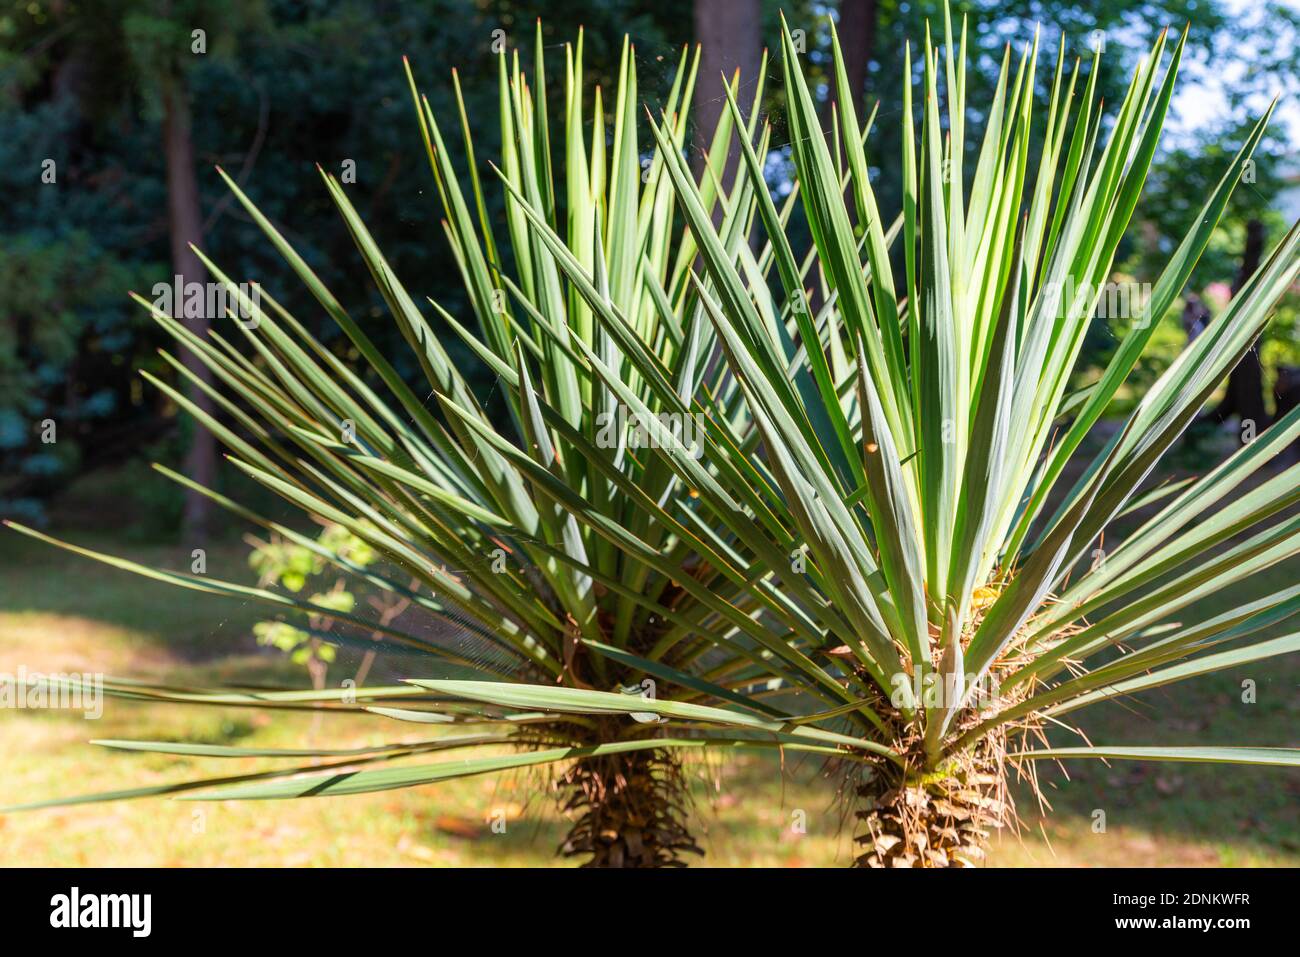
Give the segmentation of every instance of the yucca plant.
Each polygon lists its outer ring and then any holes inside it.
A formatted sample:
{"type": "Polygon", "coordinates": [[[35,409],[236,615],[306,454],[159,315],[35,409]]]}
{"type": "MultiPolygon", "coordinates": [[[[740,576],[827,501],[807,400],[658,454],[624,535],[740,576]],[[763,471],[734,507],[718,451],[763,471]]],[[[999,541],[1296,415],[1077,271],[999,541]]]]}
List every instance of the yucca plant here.
{"type": "MultiPolygon", "coordinates": [[[[675,747],[793,748],[833,754],[839,745],[880,746],[816,727],[783,729],[777,708],[734,689],[794,678],[805,658],[759,620],[762,610],[790,604],[770,582],[755,582],[716,555],[725,549],[726,528],[702,526],[693,490],[644,447],[648,434],[588,363],[621,368],[619,387],[650,409],[668,408],[657,390],[666,385],[677,404],[721,387],[726,371],[715,364],[691,268],[698,250],[675,210],[664,155],[638,146],[639,107],[633,49],[625,40],[613,111],[612,150],[600,87],[589,110],[584,102],[583,40],[565,48],[562,151],[553,160],[540,23],[532,85],[514,53],[500,57],[501,175],[506,193],[506,229],[492,222],[454,72],[470,186],[463,190],[442,130],[406,66],[421,133],[444,210],[446,235],[478,327],[431,302],[421,307],[390,268],[336,177],[322,178],[427,382],[413,388],[249,198],[226,176],[230,189],[363,358],[365,371],[354,372],[262,287],[239,285],[199,253],[232,297],[229,329],[202,341],[166,312],[135,296],[169,334],[211,368],[217,387],[209,388],[168,352],[163,355],[180,376],[212,395],[222,415],[208,416],[172,384],[145,377],[224,441],[237,468],[372,555],[364,563],[330,537],[304,535],[160,465],[158,470],[369,590],[410,604],[403,620],[372,622],[337,601],[149,568],[57,541],[70,550],[176,585],[270,604],[294,622],[279,627],[313,648],[346,642],[371,650],[376,637],[419,654],[399,665],[421,678],[502,678],[576,690],[602,689],[635,712],[586,715],[501,701],[482,707],[451,704],[464,680],[436,687],[411,685],[303,692],[230,689],[221,692],[110,681],[105,690],[128,698],[273,708],[366,709],[390,721],[475,725],[475,733],[357,751],[313,748],[281,752],[150,742],[103,742],[119,748],[217,756],[347,757],[350,765],[488,744],[512,744],[524,753],[341,777],[322,793],[362,791],[562,761],[558,790],[574,824],[561,850],[598,866],[670,866],[699,851],[686,822],[688,795],[675,747]],[[488,366],[506,398],[506,422],[492,420],[429,325],[439,317],[488,366]],[[693,703],[673,705],[686,725],[668,734],[659,715],[640,707],[655,681],[697,701],[725,703],[740,713],[693,703]],[[719,716],[745,729],[707,732],[719,716]],[[579,286],[564,275],[569,262],[587,279],[579,286]],[[563,234],[564,265],[548,243],[563,234]],[[611,330],[602,313],[621,317],[611,330]]],[[[726,235],[743,236],[753,202],[749,182],[725,196],[719,183],[736,129],[729,112],[719,119],[695,194],[726,235]]],[[[686,49],[665,103],[670,150],[683,149],[699,56],[686,49]]],[[[96,796],[105,799],[182,791],[225,779],[96,796]]],[[[289,777],[305,769],[293,766],[248,778],[289,777]]]]}
{"type": "MultiPolygon", "coordinates": [[[[673,861],[687,847],[674,751],[711,745],[822,751],[857,774],[862,865],[950,866],[979,860],[990,828],[1009,821],[1008,775],[1038,759],[1096,758],[1300,765],[1300,751],[1280,748],[1049,746],[1043,729],[1077,708],[1298,649],[1300,633],[1261,642],[1250,637],[1300,611],[1300,587],[1290,587],[1204,621],[1179,620],[1193,603],[1300,551],[1300,518],[1278,518],[1300,498],[1296,467],[1252,487],[1242,485],[1300,433],[1300,414],[1291,413],[1199,480],[1143,490],[1154,467],[1256,337],[1300,267],[1295,226],[1219,317],[1171,365],[1073,482],[1065,469],[1105,412],[1190,275],[1267,123],[1262,117],[1170,260],[1100,378],[1069,392],[1084,336],[1149,169],[1184,46],[1161,35],[1139,66],[1108,130],[1094,95],[1096,74],[1057,56],[1040,157],[1031,165],[1038,38],[1004,64],[971,177],[966,177],[965,24],[957,44],[946,16],[944,47],[922,46],[919,139],[909,57],[903,92],[903,211],[889,227],[877,206],[856,106],[835,40],[836,127],[824,132],[788,30],[783,30],[783,74],[797,183],[780,209],[762,177],[769,132],[743,120],[733,84],[703,174],[693,175],[682,154],[691,74],[650,127],[656,149],[641,183],[631,65],[625,52],[610,162],[598,134],[584,147],[580,45],[568,64],[563,204],[554,188],[545,107],[512,63],[502,62],[503,160],[513,278],[497,248],[472,158],[467,199],[427,106],[420,120],[448,215],[447,232],[471,294],[482,337],[433,307],[506,385],[514,428],[493,428],[331,177],[325,179],[428,378],[442,418],[434,418],[251,202],[235,191],[401,404],[394,412],[275,303],[253,334],[253,361],[224,342],[198,343],[164,315],[157,319],[211,364],[227,388],[218,398],[243,431],[209,420],[243,469],[310,513],[344,526],[430,586],[411,600],[509,656],[509,669],[488,667],[461,648],[429,649],[478,673],[508,670],[508,680],[426,680],[356,692],[374,712],[406,720],[488,720],[526,750],[511,756],[297,777],[221,787],[199,796],[234,800],[353,793],[577,757],[566,777],[573,805],[587,808],[568,844],[600,863],[673,861]],[[1118,546],[1096,547],[1114,521],[1144,505],[1155,511],[1118,546]],[[634,423],[635,448],[600,437],[620,411],[634,423]],[[797,257],[787,236],[800,207],[814,245],[797,257]],[[649,700],[619,692],[649,675],[674,693],[649,700]],[[499,542],[512,559],[505,577],[483,574],[482,561],[499,542]],[[736,130],[742,170],[729,190],[720,170],[736,130]]],[[[117,683],[109,689],[124,696],[284,707],[338,700],[339,694],[210,692],[117,683]]],[[[93,556],[179,584],[258,597],[302,613],[301,601],[93,556]]],[[[462,745],[446,738],[369,755],[367,762],[462,745]]],[[[117,746],[207,754],[233,750],[116,741],[117,746]]],[[[210,492],[236,513],[291,537],[294,533],[210,492]]]]}
{"type": "MultiPolygon", "coordinates": [[[[827,142],[788,31],[783,36],[784,81],[798,184],[824,282],[825,307],[812,317],[797,263],[762,181],[760,153],[742,141],[746,169],[780,282],[780,296],[753,295],[751,258],[743,241],[714,229],[664,126],[655,131],[704,268],[692,279],[732,375],[710,415],[704,463],[694,464],[663,434],[661,457],[700,492],[700,508],[731,529],[730,560],[774,576],[798,603],[800,620],[784,638],[810,654],[800,684],[824,687],[828,671],[815,652],[842,662],[830,674],[848,701],[820,714],[791,709],[791,718],[818,726],[833,719],[889,747],[860,784],[861,865],[945,866],[979,859],[989,828],[1008,821],[1007,770],[1031,759],[1096,758],[1300,765],[1300,750],[1270,748],[1048,746],[1042,729],[1081,707],[1299,649],[1300,632],[1261,642],[1250,637],[1300,611],[1300,587],[1288,587],[1205,621],[1172,621],[1196,601],[1300,552],[1300,519],[1285,514],[1300,498],[1300,465],[1246,490],[1242,484],[1300,435],[1300,414],[1291,412],[1205,477],[1138,496],[1155,465],[1262,331],[1274,303],[1300,272],[1298,223],[1206,331],[1175,360],[1074,482],[1063,482],[1066,465],[1098,422],[1186,282],[1266,126],[1259,121],[1167,265],[1100,379],[1066,394],[1084,337],[1145,179],[1173,90],[1186,34],[1167,57],[1165,33],[1138,66],[1108,134],[1103,136],[1093,68],[1074,110],[1081,68],[1066,75],[1064,42],[1056,60],[1041,155],[1031,179],[1029,159],[1038,40],[1026,45],[1013,78],[1008,48],[967,196],[965,168],[965,24],[957,45],[946,15],[944,48],[924,43],[919,143],[914,125],[910,56],[903,98],[902,269],[894,269],[837,40],[838,137],[827,142]],[[1164,505],[1117,546],[1097,547],[1116,518],[1162,501],[1164,505]],[[747,469],[745,492],[725,481],[732,468],[747,469]],[[941,117],[939,74],[946,75],[946,125],[941,117]]],[[[593,360],[595,372],[617,391],[614,370],[593,360]]]]}

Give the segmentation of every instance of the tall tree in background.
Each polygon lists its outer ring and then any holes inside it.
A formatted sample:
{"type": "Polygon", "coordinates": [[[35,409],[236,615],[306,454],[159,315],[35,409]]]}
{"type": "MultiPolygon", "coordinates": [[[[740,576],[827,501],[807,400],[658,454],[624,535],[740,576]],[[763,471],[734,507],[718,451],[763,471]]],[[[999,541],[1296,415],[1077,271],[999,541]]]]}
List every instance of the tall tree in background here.
{"type": "MultiPolygon", "coordinates": [[[[162,80],[163,132],[172,261],[178,283],[206,282],[206,271],[191,247],[201,244],[203,236],[199,193],[194,162],[189,95],[183,76],[173,75],[162,80]]],[[[185,472],[196,481],[210,487],[216,472],[216,440],[206,428],[195,426],[185,461],[185,472]]],[[[188,489],[185,501],[183,533],[190,542],[204,542],[209,532],[212,508],[210,498],[188,489]]],[[[205,339],[211,318],[201,311],[193,315],[182,309],[184,323],[195,334],[205,339]]],[[[211,385],[212,372],[190,352],[183,352],[182,357],[187,369],[206,385],[211,385]]],[[[199,385],[190,385],[189,398],[206,413],[213,412],[213,400],[199,385]]]]}
{"type": "Polygon", "coordinates": [[[844,58],[850,88],[856,92],[859,100],[853,104],[859,115],[864,115],[861,100],[866,90],[866,82],[869,65],[874,57],[877,31],[878,0],[841,0],[837,32],[844,58]]]}
{"type": "MultiPolygon", "coordinates": [[[[1294,132],[1285,107],[1300,93],[1300,11],[1274,1],[1234,8],[1221,36],[1231,30],[1233,52],[1250,69],[1217,71],[1213,61],[1189,63],[1189,74],[1205,84],[1197,95],[1213,106],[1201,124],[1169,143],[1155,162],[1147,192],[1135,215],[1153,228],[1160,246],[1138,244],[1126,268],[1136,272],[1150,269],[1146,260],[1191,225],[1198,212],[1192,197],[1217,181],[1218,169],[1241,141],[1266,103],[1280,95],[1282,108],[1243,174],[1243,188],[1238,190],[1219,225],[1220,235],[1193,272],[1187,288],[1202,295],[1210,285],[1229,281],[1235,294],[1259,267],[1263,250],[1284,233],[1295,215],[1285,213],[1280,196],[1287,188],[1294,155],[1294,132]]],[[[1281,301],[1278,316],[1230,374],[1222,400],[1205,417],[1222,423],[1232,418],[1253,422],[1256,435],[1270,420],[1267,410],[1268,381],[1300,361],[1296,298],[1293,294],[1281,301]]],[[[1216,11],[1201,7],[1197,15],[1211,15],[1216,11]]],[[[1275,398],[1281,399],[1281,392],[1274,383],[1275,398]]]]}
{"type": "MultiPolygon", "coordinates": [[[[1223,401],[1209,414],[1216,420],[1222,422],[1235,415],[1244,428],[1246,423],[1252,423],[1254,432],[1262,431],[1269,421],[1264,394],[1264,373],[1257,342],[1245,354],[1229,376],[1223,401]]],[[[1231,288],[1233,296],[1237,294],[1259,267],[1265,244],[1265,226],[1259,218],[1250,218],[1246,224],[1244,245],[1240,268],[1231,288]]]]}
{"type": "MultiPolygon", "coordinates": [[[[725,101],[720,86],[722,74],[730,81],[737,68],[740,72],[741,90],[738,102],[748,109],[762,60],[762,5],[760,0],[728,0],[724,2],[696,0],[694,7],[695,41],[702,45],[700,65],[694,93],[694,121],[697,134],[695,162],[697,169],[709,144],[699,140],[702,131],[713,131],[725,106],[725,101]]],[[[728,158],[724,183],[731,181],[739,157],[737,146],[728,158]]]]}
{"type": "MultiPolygon", "coordinates": [[[[133,69],[142,89],[161,111],[171,257],[177,287],[208,281],[206,272],[191,248],[203,242],[203,221],[194,155],[188,73],[210,51],[228,53],[241,30],[266,24],[266,14],[258,0],[245,0],[229,5],[215,5],[205,0],[158,0],[154,3],[126,5],[122,26],[133,69]]],[[[202,425],[194,425],[183,469],[194,481],[210,487],[215,482],[217,463],[215,439],[202,425]]],[[[204,542],[209,534],[213,505],[208,498],[191,490],[186,493],[182,532],[189,543],[204,542]]],[[[188,383],[187,396],[202,411],[211,415],[215,407],[204,386],[211,385],[211,372],[192,355],[184,353],[184,366],[197,381],[188,383]]],[[[181,309],[178,301],[176,314],[191,332],[205,340],[212,317],[203,310],[181,309]]]]}

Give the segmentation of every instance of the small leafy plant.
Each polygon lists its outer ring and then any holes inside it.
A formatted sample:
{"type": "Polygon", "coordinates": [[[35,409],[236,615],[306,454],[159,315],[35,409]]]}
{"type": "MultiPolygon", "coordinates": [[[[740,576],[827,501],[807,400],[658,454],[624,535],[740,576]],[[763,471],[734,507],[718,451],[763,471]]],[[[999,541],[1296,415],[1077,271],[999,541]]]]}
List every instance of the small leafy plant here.
{"type": "MultiPolygon", "coordinates": [[[[275,533],[268,542],[246,535],[246,540],[252,547],[248,563],[258,575],[259,587],[277,585],[291,593],[301,593],[309,584],[323,589],[307,597],[308,604],[333,612],[354,613],[358,602],[358,587],[350,577],[338,571],[324,556],[329,553],[345,560],[364,571],[378,559],[375,549],[340,525],[329,523],[315,539],[316,549],[285,540],[275,533]]],[[[280,620],[258,622],[253,629],[259,644],[276,648],[288,655],[293,662],[305,666],[315,689],[324,689],[328,667],[336,659],[336,649],[325,632],[333,620],[327,613],[309,615],[306,630],[280,620]]],[[[406,598],[393,601],[382,594],[372,599],[385,624],[410,606],[406,598]]],[[[362,684],[376,653],[372,650],[366,653],[355,683],[362,684]]]]}

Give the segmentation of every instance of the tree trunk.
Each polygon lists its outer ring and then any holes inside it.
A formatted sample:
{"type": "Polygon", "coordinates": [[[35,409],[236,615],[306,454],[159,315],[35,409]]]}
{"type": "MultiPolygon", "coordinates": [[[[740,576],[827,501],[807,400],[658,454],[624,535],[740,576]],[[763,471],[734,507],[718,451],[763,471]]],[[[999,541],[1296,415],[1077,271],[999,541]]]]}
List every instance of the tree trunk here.
{"type": "MultiPolygon", "coordinates": [[[[877,27],[877,0],[842,0],[836,31],[844,59],[846,76],[853,95],[852,104],[859,124],[863,123],[869,111],[864,106],[864,94],[869,64],[874,56],[877,27]]],[[[857,227],[857,205],[852,198],[852,184],[845,188],[844,197],[851,223],[857,227]]],[[[832,83],[832,93],[828,99],[823,122],[823,127],[829,127],[831,123],[829,103],[838,100],[838,88],[832,83]]]]}
{"type": "MultiPolygon", "coordinates": [[[[687,826],[691,796],[679,759],[671,749],[648,749],[581,758],[556,782],[562,810],[574,821],[558,851],[562,856],[585,856],[584,868],[648,868],[686,866],[686,854],[702,854],[687,826]]],[[[520,737],[525,747],[592,746],[621,740],[654,738],[662,733],[657,722],[630,722],[625,715],[596,718],[594,722],[548,729],[535,739],[526,729],[520,737]]],[[[590,650],[577,643],[566,663],[565,685],[582,688],[638,685],[644,676],[635,669],[609,662],[602,682],[592,665],[590,650]]],[[[658,625],[634,629],[627,649],[635,654],[647,654],[664,632],[662,620],[658,625]]],[[[673,599],[661,594],[660,601],[670,607],[673,599]]]]}
{"type": "MultiPolygon", "coordinates": [[[[1217,408],[1211,413],[1211,417],[1222,423],[1235,414],[1244,427],[1247,422],[1253,423],[1253,431],[1256,435],[1266,427],[1269,421],[1264,399],[1263,370],[1257,344],[1251,347],[1230,374],[1224,398],[1217,408]]],[[[1240,270],[1232,288],[1234,296],[1258,269],[1264,248],[1264,227],[1261,221],[1252,218],[1246,225],[1246,234],[1240,270]]]]}
{"type": "MultiPolygon", "coordinates": [[[[943,868],[976,866],[984,860],[991,832],[1013,822],[1015,812],[1008,785],[1006,757],[1007,745],[1005,728],[994,729],[965,751],[943,761],[943,771],[924,772],[917,769],[926,767],[921,736],[892,715],[888,718],[902,734],[894,740],[902,743],[912,771],[903,771],[886,761],[859,774],[856,844],[860,847],[854,866],[874,868],[943,868]]],[[[978,712],[968,712],[957,720],[969,728],[979,723],[978,712]]]]}
{"type": "MultiPolygon", "coordinates": [[[[704,152],[709,148],[715,127],[726,106],[722,75],[730,82],[735,71],[739,68],[741,81],[737,103],[747,117],[761,62],[761,3],[757,0],[696,0],[694,7],[695,39],[701,46],[701,59],[694,92],[695,143],[698,151],[693,164],[697,172],[703,168],[704,152]]],[[[721,182],[728,188],[732,182],[739,160],[739,147],[733,144],[721,182]]]]}
{"type": "MultiPolygon", "coordinates": [[[[562,809],[576,818],[558,852],[566,857],[585,856],[584,868],[653,868],[686,866],[685,854],[702,854],[687,828],[689,794],[680,762],[670,750],[651,749],[578,759],[558,783],[563,795],[562,809]]],[[[608,734],[617,735],[620,729],[610,728],[608,734]]],[[[592,740],[614,740],[612,736],[592,740]]]]}
{"type": "MultiPolygon", "coordinates": [[[[164,136],[169,222],[173,268],[183,290],[185,283],[205,283],[207,278],[202,262],[189,246],[202,241],[202,222],[191,135],[190,105],[184,80],[173,77],[163,82],[164,136]]],[[[195,481],[210,488],[214,483],[216,470],[216,450],[214,436],[196,421],[184,465],[184,472],[195,481]]],[[[210,500],[199,493],[186,490],[183,531],[187,544],[202,544],[209,535],[212,510],[210,500]]],[[[186,316],[184,308],[178,308],[183,325],[206,342],[211,317],[199,310],[197,316],[186,316]]],[[[206,384],[212,381],[211,371],[188,350],[182,350],[182,358],[186,368],[206,384]]],[[[211,398],[195,385],[190,384],[186,395],[202,410],[210,414],[214,407],[211,398]]]]}
{"type": "Polygon", "coordinates": [[[837,32],[844,57],[847,78],[855,97],[853,105],[861,123],[868,111],[864,108],[863,100],[869,64],[874,57],[877,28],[877,0],[842,0],[837,32]]]}

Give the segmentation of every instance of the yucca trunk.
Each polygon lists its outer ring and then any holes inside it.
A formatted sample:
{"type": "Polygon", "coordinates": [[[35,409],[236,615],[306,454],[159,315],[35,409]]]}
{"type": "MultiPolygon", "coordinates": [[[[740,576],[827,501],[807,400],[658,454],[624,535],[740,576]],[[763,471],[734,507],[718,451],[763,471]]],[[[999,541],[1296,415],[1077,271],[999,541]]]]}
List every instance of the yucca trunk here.
{"type": "Polygon", "coordinates": [[[955,766],[928,773],[891,773],[893,766],[876,771],[858,786],[858,831],[854,840],[860,849],[854,867],[904,867],[927,868],[976,866],[984,860],[991,833],[1009,823],[1014,810],[1007,792],[1003,742],[985,738],[977,750],[955,766]]]}
{"type": "MultiPolygon", "coordinates": [[[[603,868],[644,868],[686,866],[688,854],[702,854],[686,826],[689,796],[680,762],[670,751],[657,749],[579,759],[559,780],[562,810],[574,820],[558,852],[565,857],[587,856],[583,866],[603,868]]],[[[613,729],[601,729],[593,733],[593,740],[609,740],[618,733],[613,729]]]]}
{"type": "MultiPolygon", "coordinates": [[[[671,751],[658,748],[579,758],[555,783],[561,811],[573,822],[557,853],[566,857],[586,856],[583,867],[642,868],[686,866],[688,854],[703,855],[688,828],[690,794],[679,758],[671,751]]],[[[607,715],[548,729],[575,746],[594,746],[611,741],[653,738],[660,735],[659,724],[648,715],[607,715]]],[[[610,686],[636,687],[644,675],[606,660],[598,670],[588,650],[575,641],[566,668],[565,683],[579,688],[610,686]]],[[[631,636],[631,650],[644,653],[659,635],[651,627],[631,636]]]]}
{"type": "MultiPolygon", "coordinates": [[[[985,857],[991,833],[1014,820],[1014,806],[1008,791],[1007,730],[1004,726],[980,738],[967,750],[935,761],[926,749],[924,729],[918,721],[906,719],[881,695],[874,705],[890,729],[895,750],[904,760],[902,766],[882,760],[862,774],[854,791],[857,799],[855,845],[859,848],[854,867],[967,867],[979,865],[985,857]]],[[[953,720],[957,735],[979,725],[987,711],[979,705],[967,708],[953,720]]],[[[1008,707],[1010,698],[981,704],[1008,707]]],[[[1012,733],[1024,733],[1023,725],[1012,733]]]]}

